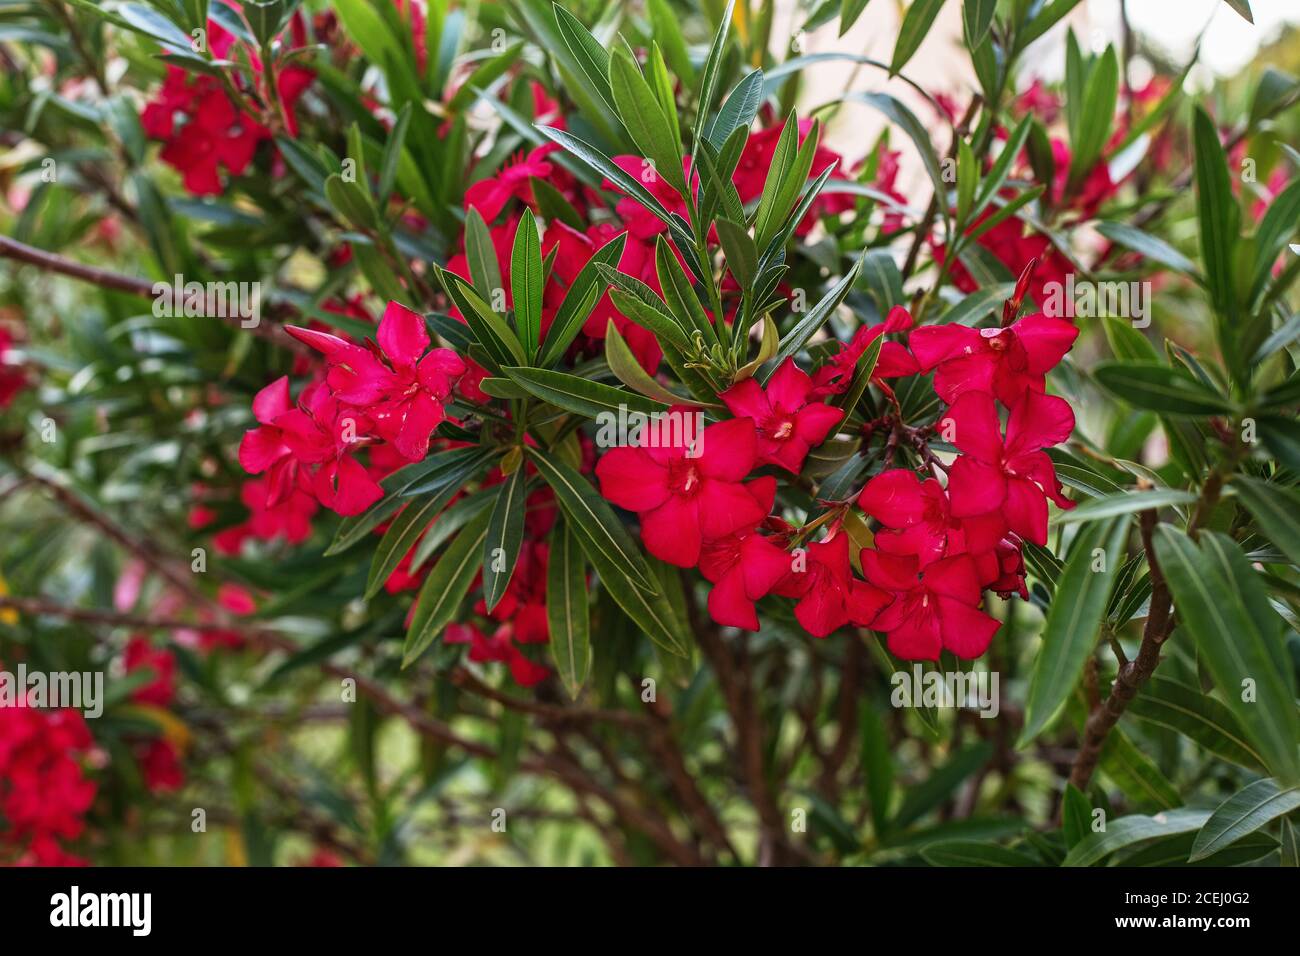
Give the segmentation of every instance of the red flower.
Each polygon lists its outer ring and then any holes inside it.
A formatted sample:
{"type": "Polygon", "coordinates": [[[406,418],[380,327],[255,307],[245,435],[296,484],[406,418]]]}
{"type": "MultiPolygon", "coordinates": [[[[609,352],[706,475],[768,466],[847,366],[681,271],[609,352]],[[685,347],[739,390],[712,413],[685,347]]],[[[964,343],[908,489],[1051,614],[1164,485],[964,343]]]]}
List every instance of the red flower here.
{"type": "Polygon", "coordinates": [[[948,491],[954,517],[972,517],[1000,509],[1010,529],[1023,538],[1045,546],[1047,538],[1047,496],[1063,509],[1073,508],[1073,503],[1061,496],[1062,487],[1056,477],[1052,462],[1043,449],[1067,440],[1074,427],[1074,415],[1067,401],[1029,390],[1010,413],[1004,442],[993,397],[985,392],[967,392],[957,399],[939,423],[940,434],[951,437],[952,442],[963,454],[955,460],[949,471],[948,491]]]}
{"type": "MultiPolygon", "coordinates": [[[[913,320],[909,312],[899,305],[891,309],[883,323],[858,329],[850,343],[841,347],[840,351],[813,373],[813,398],[846,392],[851,385],[857,363],[871,342],[883,335],[901,332],[912,328],[913,320]]],[[[883,342],[871,381],[885,388],[883,379],[901,377],[916,374],[918,370],[917,362],[904,346],[897,342],[883,342]]]]}
{"type": "Polygon", "coordinates": [[[858,499],[859,506],[886,526],[875,534],[875,548],[886,553],[916,556],[922,568],[943,556],[967,552],[985,552],[994,548],[1005,532],[1004,522],[996,512],[964,519],[953,519],[947,494],[937,480],[930,478],[922,481],[916,473],[906,469],[891,469],[876,476],[867,483],[858,499]]]}
{"type": "Polygon", "coordinates": [[[531,205],[533,201],[531,178],[549,179],[553,166],[542,157],[557,148],[554,144],[546,144],[505,163],[499,173],[476,182],[467,189],[464,198],[465,210],[476,208],[486,222],[491,223],[512,199],[519,199],[531,205]]]}
{"type": "MultiPolygon", "coordinates": [[[[767,594],[791,571],[791,555],[753,529],[743,529],[735,533],[705,542],[701,552],[699,565],[702,575],[715,585],[709,592],[708,609],[711,617],[719,624],[757,631],[759,626],[754,602],[767,594]]],[[[751,481],[745,486],[765,514],[771,511],[775,499],[776,479],[769,476],[751,481]]]]}
{"type": "Polygon", "coordinates": [[[915,556],[863,551],[862,562],[868,580],[893,595],[892,603],[875,619],[872,629],[886,633],[888,649],[897,656],[908,660],[938,660],[942,649],[946,649],[966,660],[982,655],[1001,624],[976,608],[982,596],[975,564],[968,554],[938,560],[922,570],[915,556]]]}
{"type": "Polygon", "coordinates": [[[950,405],[960,395],[969,391],[992,392],[1006,407],[1013,407],[1027,389],[1042,393],[1045,387],[1045,373],[1057,365],[1073,345],[1079,330],[1067,320],[1036,314],[1026,316],[1008,327],[976,329],[956,324],[920,327],[911,332],[908,344],[923,373],[937,368],[934,380],[935,392],[950,405]]]}
{"type": "Polygon", "coordinates": [[[806,631],[816,637],[825,637],[844,625],[851,623],[863,627],[871,626],[874,618],[889,602],[889,594],[852,576],[850,561],[848,534],[837,530],[829,539],[808,545],[806,552],[806,566],[802,569],[789,569],[783,582],[774,589],[777,594],[798,599],[795,609],[796,618],[806,631]]]}
{"type": "Polygon", "coordinates": [[[700,454],[688,458],[686,447],[620,447],[609,450],[595,466],[603,496],[615,504],[640,515],[642,538],[651,554],[676,566],[691,567],[698,563],[703,542],[754,526],[767,515],[740,481],[754,468],[757,452],[757,439],[752,419],[740,418],[709,425],[697,438],[700,454]]]}
{"type": "Polygon", "coordinates": [[[137,636],[131,638],[125,648],[124,663],[127,674],[145,667],[154,673],[154,679],[149,683],[132,691],[131,698],[138,703],[150,704],[159,707],[168,707],[174,699],[176,691],[176,661],[174,655],[166,649],[154,648],[146,638],[137,636]]]}
{"type": "Polygon", "coordinates": [[[23,367],[17,364],[16,356],[6,356],[14,343],[13,337],[7,330],[0,326],[0,411],[10,405],[17,394],[27,383],[27,376],[23,367]]]}
{"type": "Polygon", "coordinates": [[[181,788],[184,782],[184,774],[180,761],[180,755],[175,745],[164,738],[158,737],[138,744],[134,751],[147,789],[154,794],[173,792],[181,788]]]}
{"type": "Polygon", "coordinates": [[[810,449],[821,444],[844,416],[844,410],[809,400],[813,380],[797,366],[792,358],[788,358],[770,377],[765,391],[752,376],[734,385],[719,396],[735,417],[752,417],[757,428],[759,457],[762,462],[778,465],[797,475],[810,449]]]}
{"type": "Polygon", "coordinates": [[[261,390],[254,399],[252,412],[261,426],[246,432],[239,448],[240,465],[251,474],[268,473],[270,491],[269,506],[287,498],[296,487],[313,492],[320,503],[342,515],[357,515],[383,496],[383,490],[352,455],[354,446],[370,427],[370,421],[356,409],[341,405],[323,383],[314,383],[303,390],[296,405],[290,405],[288,378],[283,376],[261,390]]]}
{"type": "Polygon", "coordinates": [[[363,408],[375,431],[411,462],[424,459],[432,431],[446,417],[444,409],[458,378],[465,373],[465,364],[453,350],[440,348],[424,353],[432,341],[422,316],[395,302],[389,302],[377,331],[378,348],[358,346],[332,334],[296,327],[286,327],[293,336],[324,353],[331,367],[326,380],[337,401],[363,408]]]}
{"type": "Polygon", "coordinates": [[[499,662],[507,664],[516,683],[525,687],[536,685],[550,673],[545,666],[536,663],[522,653],[512,639],[509,624],[503,624],[490,637],[471,624],[452,624],[444,631],[444,640],[450,643],[470,643],[469,659],[474,662],[499,662]]]}

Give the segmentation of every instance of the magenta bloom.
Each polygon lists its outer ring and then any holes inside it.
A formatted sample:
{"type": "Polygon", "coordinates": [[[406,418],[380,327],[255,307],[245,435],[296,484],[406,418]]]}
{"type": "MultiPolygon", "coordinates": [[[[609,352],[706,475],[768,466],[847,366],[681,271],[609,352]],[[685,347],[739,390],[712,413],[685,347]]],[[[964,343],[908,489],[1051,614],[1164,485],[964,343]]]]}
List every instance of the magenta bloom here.
{"type": "MultiPolygon", "coordinates": [[[[754,529],[747,528],[704,543],[698,564],[704,577],[715,585],[709,592],[708,609],[711,617],[719,624],[757,631],[759,626],[755,605],[756,601],[769,593],[790,570],[791,555],[754,529]]],[[[768,475],[747,483],[746,488],[754,497],[764,514],[771,512],[776,492],[776,479],[768,475]]]]}
{"type": "Polygon", "coordinates": [[[615,504],[640,515],[642,540],[651,554],[679,567],[694,567],[699,561],[703,542],[755,526],[767,515],[741,480],[753,469],[757,455],[757,440],[753,421],[745,417],[716,423],[705,428],[699,438],[702,449],[698,457],[688,457],[686,447],[620,447],[609,450],[595,465],[603,496],[615,504]]]}
{"type": "Polygon", "coordinates": [[[1061,495],[1062,489],[1049,456],[1041,450],[1067,440],[1075,425],[1074,414],[1066,400],[1029,390],[1010,413],[1004,441],[993,396],[984,392],[967,392],[955,401],[939,423],[940,434],[951,435],[952,442],[963,454],[956,459],[949,472],[948,493],[954,517],[972,517],[1000,509],[1010,529],[1020,536],[1043,546],[1047,540],[1047,496],[1063,509],[1073,508],[1073,503],[1061,495]]]}
{"type": "Polygon", "coordinates": [[[975,329],[955,324],[922,327],[914,330],[909,337],[909,346],[923,373],[937,368],[934,380],[935,391],[946,402],[951,403],[968,391],[992,392],[1007,408],[1014,406],[1025,391],[1044,392],[1045,373],[1057,365],[1073,345],[1079,330],[1067,320],[1036,314],[1026,316],[1008,327],[975,329]]]}
{"type": "Polygon", "coordinates": [[[945,558],[921,569],[915,556],[890,554],[867,550],[862,553],[863,567],[869,581],[893,595],[892,601],[873,622],[871,629],[886,633],[888,649],[897,656],[908,660],[938,660],[942,649],[946,649],[966,660],[982,655],[1001,624],[979,610],[981,590],[975,563],[968,554],[945,558]]]}
{"type": "Polygon", "coordinates": [[[733,415],[753,418],[758,432],[758,450],[761,462],[778,465],[797,475],[810,449],[822,443],[844,416],[843,410],[809,398],[813,380],[797,366],[792,358],[788,358],[773,374],[764,390],[754,378],[746,378],[719,395],[733,415]]]}
{"type": "Polygon", "coordinates": [[[891,469],[871,478],[858,497],[859,507],[885,525],[875,536],[876,549],[887,553],[916,556],[923,567],[945,556],[966,552],[978,553],[992,550],[1006,533],[1005,523],[998,512],[961,519],[952,517],[948,496],[940,482],[933,478],[922,480],[915,472],[905,469],[891,469]]]}
{"type": "Polygon", "coordinates": [[[863,627],[871,626],[876,616],[889,602],[889,594],[854,577],[850,568],[848,534],[838,530],[828,540],[808,545],[804,570],[791,569],[774,593],[798,599],[795,609],[795,616],[803,628],[814,637],[825,637],[841,627],[851,623],[863,627]]]}
{"type": "Polygon", "coordinates": [[[378,347],[358,346],[329,333],[289,326],[288,331],[325,355],[330,367],[326,382],[339,401],[364,409],[379,436],[389,442],[409,461],[422,460],[427,453],[430,434],[446,417],[445,406],[458,379],[465,374],[466,364],[453,350],[441,348],[424,353],[431,341],[423,317],[395,302],[389,302],[377,331],[378,347]]]}
{"type": "Polygon", "coordinates": [[[383,496],[383,490],[351,453],[370,428],[370,421],[358,410],[340,404],[321,382],[306,387],[295,406],[290,403],[288,377],[281,377],[260,391],[253,401],[254,416],[261,425],[245,433],[238,453],[241,466],[251,474],[269,473],[270,496],[268,507],[285,500],[297,488],[312,492],[320,503],[342,515],[358,514],[383,496]]]}

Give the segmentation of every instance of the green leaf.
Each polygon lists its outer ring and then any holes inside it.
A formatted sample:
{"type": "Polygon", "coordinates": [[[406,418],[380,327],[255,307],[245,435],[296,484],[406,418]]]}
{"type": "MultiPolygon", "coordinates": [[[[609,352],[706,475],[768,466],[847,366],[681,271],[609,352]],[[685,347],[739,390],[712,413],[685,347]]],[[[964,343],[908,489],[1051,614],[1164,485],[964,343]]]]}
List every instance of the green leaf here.
{"type": "Polygon", "coordinates": [[[1263,760],[1250,742],[1239,721],[1225,705],[1197,689],[1165,677],[1153,676],[1143,687],[1140,693],[1130,703],[1128,711],[1138,718],[1169,728],[1183,734],[1217,756],[1252,770],[1263,769],[1263,760]]]}
{"type": "Polygon", "coordinates": [[[1191,492],[1169,488],[1159,488],[1150,490],[1124,491],[1119,494],[1094,499],[1083,503],[1069,511],[1059,513],[1053,516],[1053,523],[1059,525],[1094,521],[1135,512],[1193,503],[1198,500],[1198,496],[1191,492]]]}
{"type": "Polygon", "coordinates": [[[584,549],[596,564],[599,574],[604,566],[606,573],[616,568],[638,588],[653,593],[657,591],[648,565],[625,527],[609,505],[580,474],[556,459],[531,448],[526,451],[539,473],[555,493],[557,502],[565,514],[571,529],[579,537],[584,549]]]}
{"type": "Polygon", "coordinates": [[[1300,179],[1295,179],[1271,202],[1255,233],[1255,255],[1253,279],[1247,300],[1253,302],[1262,292],[1271,275],[1274,264],[1289,240],[1295,233],[1300,216],[1300,179]]]}
{"type": "Polygon", "coordinates": [[[945,763],[933,770],[925,780],[908,789],[892,824],[895,829],[902,829],[937,807],[961,784],[986,763],[992,753],[992,744],[988,741],[980,741],[957,752],[945,763]]]}
{"type": "Polygon", "coordinates": [[[528,361],[517,337],[504,318],[490,307],[475,291],[471,286],[458,276],[436,265],[435,272],[442,286],[459,310],[478,341],[498,365],[525,365],[528,361]]]}
{"type": "Polygon", "coordinates": [[[483,590],[486,609],[489,615],[505,594],[516,564],[524,534],[526,470],[519,466],[502,483],[492,510],[483,546],[483,590]]]}
{"type": "Polygon", "coordinates": [[[1128,798],[1138,804],[1150,804],[1164,811],[1180,806],[1183,802],[1177,790],[1152,760],[1143,753],[1119,727],[1114,727],[1108,734],[1101,749],[1098,762],[1101,770],[1108,775],[1128,798]]]}
{"type": "Polygon", "coordinates": [[[760,381],[764,383],[773,371],[783,363],[785,359],[793,356],[802,349],[816,332],[829,318],[834,311],[844,300],[853,286],[862,267],[862,258],[860,256],[848,272],[790,331],[783,340],[768,373],[760,376],[760,381]]]}
{"type": "Polygon", "coordinates": [[[511,258],[511,284],[518,336],[527,357],[533,358],[538,350],[542,314],[543,268],[536,222],[530,209],[525,208],[517,226],[511,258]]]}
{"type": "Polygon", "coordinates": [[[897,74],[913,56],[929,31],[945,0],[913,0],[904,17],[895,44],[890,66],[890,73],[897,74]]]}
{"type": "Polygon", "coordinates": [[[1221,319],[1229,321],[1236,317],[1235,298],[1233,282],[1233,252],[1238,243],[1240,210],[1232,193],[1226,155],[1220,141],[1216,126],[1204,109],[1196,107],[1194,122],[1195,177],[1200,240],[1207,281],[1215,309],[1221,319]]]}
{"type": "Polygon", "coordinates": [[[1042,646],[1036,655],[1027,698],[1024,725],[1017,746],[1024,747],[1053,721],[1068,701],[1096,644],[1114,580],[1122,560],[1128,523],[1119,519],[1109,519],[1082,527],[1074,541],[1056,586],[1042,634],[1042,646]],[[1101,570],[1093,570],[1095,548],[1104,548],[1104,564],[1101,570]]]}
{"type": "Polygon", "coordinates": [[[1144,364],[1161,364],[1155,347],[1144,335],[1125,320],[1107,317],[1102,320],[1103,328],[1108,342],[1115,357],[1125,362],[1144,364]]]}
{"type": "Polygon", "coordinates": [[[381,540],[372,560],[364,596],[368,600],[380,590],[406,554],[410,551],[419,537],[460,489],[458,484],[449,484],[441,491],[422,497],[408,497],[406,507],[392,522],[381,540]]]}
{"type": "Polygon", "coordinates": [[[602,265],[612,268],[618,263],[627,239],[627,233],[622,233],[604,245],[588,260],[567,291],[548,332],[539,365],[549,367],[559,360],[577,335],[607,287],[599,270],[602,265]]]}
{"type": "Polygon", "coordinates": [[[885,93],[854,93],[845,98],[859,100],[877,109],[902,129],[916,147],[938,196],[946,195],[947,190],[939,160],[934,148],[930,133],[910,109],[894,97],[885,93]]]}
{"type": "Polygon", "coordinates": [[[709,50],[701,76],[699,97],[697,103],[697,112],[693,134],[696,142],[704,138],[704,132],[721,73],[722,61],[734,8],[735,0],[728,0],[726,8],[720,20],[709,50]]]}
{"type": "Polygon", "coordinates": [[[1200,416],[1230,414],[1233,410],[1231,402],[1181,370],[1154,363],[1107,362],[1099,364],[1094,370],[1094,377],[1103,388],[1137,408],[1180,416],[1200,416]]]}
{"type": "Polygon", "coordinates": [[[720,217],[716,222],[719,237],[726,257],[727,265],[743,291],[751,289],[757,276],[758,262],[758,250],[745,225],[720,217]]]}
{"type": "Polygon", "coordinates": [[[502,371],[534,396],[568,411],[591,418],[606,414],[618,416],[620,410],[650,413],[663,410],[663,404],[626,390],[566,373],[552,370],[505,366],[502,371]]]}
{"type": "Polygon", "coordinates": [[[763,70],[754,70],[741,79],[728,96],[717,116],[709,125],[706,138],[715,150],[721,150],[734,130],[743,128],[747,130],[752,123],[762,102],[763,80],[763,70]]]}
{"type": "Polygon", "coordinates": [[[574,15],[557,3],[552,5],[556,24],[582,75],[609,110],[616,113],[615,101],[609,79],[610,58],[608,52],[574,15]]]}
{"type": "Polygon", "coordinates": [[[1120,76],[1118,61],[1114,46],[1108,46],[1101,58],[1091,66],[1083,91],[1081,108],[1074,114],[1075,122],[1070,124],[1070,144],[1073,151],[1068,178],[1068,188],[1072,193],[1082,183],[1101,155],[1114,119],[1120,76]]]}
{"type": "Polygon", "coordinates": [[[347,182],[338,174],[332,174],[325,182],[325,194],[330,203],[344,218],[347,222],[360,229],[373,231],[379,229],[378,213],[366,190],[357,182],[347,182]]]}
{"type": "Polygon", "coordinates": [[[1073,848],[1085,838],[1091,830],[1093,810],[1092,804],[1086,795],[1072,783],[1067,782],[1063,796],[1062,811],[1063,833],[1067,848],[1073,848]]]}
{"type": "Polygon", "coordinates": [[[1300,494],[1296,490],[1242,475],[1235,475],[1231,482],[1237,490],[1239,499],[1256,519],[1259,531],[1277,546],[1295,565],[1300,565],[1300,494]]]}
{"type": "Polygon", "coordinates": [[[1297,755],[1300,726],[1288,670],[1282,660],[1280,631],[1282,622],[1272,608],[1257,574],[1251,569],[1238,544],[1223,536],[1205,531],[1200,547],[1184,534],[1162,523],[1154,535],[1157,558],[1172,592],[1182,631],[1190,632],[1229,709],[1235,714],[1273,774],[1285,783],[1300,779],[1300,760],[1297,755]]]}
{"type": "Polygon", "coordinates": [[[385,144],[381,162],[378,188],[380,206],[384,205],[391,194],[397,175],[400,160],[411,118],[412,104],[408,103],[401,108],[391,134],[385,144]]]}
{"type": "Polygon", "coordinates": [[[677,129],[662,109],[658,100],[643,76],[629,47],[625,43],[617,46],[609,60],[609,80],[620,119],[642,155],[653,160],[656,172],[681,196],[687,193],[677,129]]]}
{"type": "Polygon", "coordinates": [[[861,763],[866,780],[866,786],[870,804],[873,826],[877,837],[886,832],[889,825],[894,775],[894,767],[889,736],[879,713],[869,700],[865,698],[860,702],[860,738],[861,763]]]}
{"type": "Polygon", "coordinates": [[[1106,829],[1098,833],[1092,833],[1069,851],[1062,865],[1068,867],[1091,866],[1117,850],[1147,841],[1199,830],[1210,817],[1209,811],[1184,809],[1176,809],[1150,816],[1132,815],[1107,822],[1106,829]]]}
{"type": "Polygon", "coordinates": [[[607,325],[605,340],[605,357],[610,369],[621,382],[640,394],[667,405],[700,405],[701,403],[672,393],[646,372],[637,360],[611,318],[607,325]]]}
{"type": "Polygon", "coordinates": [[[1274,779],[1261,779],[1250,784],[1218,806],[1196,836],[1189,861],[1194,862],[1205,858],[1233,844],[1276,819],[1300,808],[1300,786],[1280,787],[1274,779]]]}
{"type": "Polygon", "coordinates": [[[489,229],[476,207],[471,207],[466,214],[465,249],[473,287],[483,301],[490,303],[497,291],[503,289],[503,282],[495,249],[489,229]]]}
{"type": "Polygon", "coordinates": [[[551,654],[561,681],[572,699],[577,698],[588,674],[591,655],[586,563],[576,535],[570,530],[566,519],[559,519],[551,533],[547,573],[547,615],[551,654]]]}
{"type": "Polygon", "coordinates": [[[839,15],[839,36],[843,37],[864,12],[869,0],[841,0],[839,15]]]}
{"type": "Polygon", "coordinates": [[[1254,23],[1253,13],[1248,0],[1225,0],[1226,3],[1245,20],[1253,25],[1254,23]]]}
{"type": "Polygon", "coordinates": [[[1200,279],[1194,263],[1176,249],[1163,240],[1126,223],[1109,220],[1104,220],[1096,224],[1097,231],[1110,240],[1174,271],[1200,279]]]}
{"type": "Polygon", "coordinates": [[[344,518],[324,555],[331,556],[342,553],[369,535],[371,531],[405,503],[402,496],[419,484],[423,489],[421,493],[429,491],[431,482],[460,483],[494,456],[494,451],[480,448],[451,449],[433,454],[424,460],[404,466],[383,479],[380,483],[385,495],[361,514],[344,518]]]}
{"type": "Polygon", "coordinates": [[[963,0],[963,28],[967,46],[971,49],[978,47],[990,30],[997,5],[996,0],[963,0]]]}
{"type": "Polygon", "coordinates": [[[429,573],[416,598],[415,611],[405,638],[402,667],[407,667],[417,659],[459,612],[460,606],[481,566],[471,557],[479,552],[486,537],[491,512],[484,510],[464,526],[429,573]]]}
{"type": "Polygon", "coordinates": [[[676,14],[670,7],[667,0],[648,0],[647,13],[651,23],[654,37],[664,51],[664,55],[669,65],[685,86],[689,86],[693,83],[695,72],[676,14]]]}

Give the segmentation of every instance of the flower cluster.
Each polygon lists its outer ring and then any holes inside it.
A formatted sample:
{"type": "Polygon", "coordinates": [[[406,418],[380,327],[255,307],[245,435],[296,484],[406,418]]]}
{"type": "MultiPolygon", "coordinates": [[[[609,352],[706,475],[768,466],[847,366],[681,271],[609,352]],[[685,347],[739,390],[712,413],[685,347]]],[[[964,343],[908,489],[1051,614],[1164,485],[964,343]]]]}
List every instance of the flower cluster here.
{"type": "Polygon", "coordinates": [[[85,862],[66,850],[63,842],[77,839],[84,831],[86,814],[95,798],[97,786],[86,774],[85,767],[94,744],[82,714],[74,710],[45,710],[29,706],[25,699],[16,706],[0,707],[0,822],[0,864],[47,866],[81,865],[85,862]]]}
{"type": "Polygon", "coordinates": [[[794,617],[807,632],[821,638],[848,624],[884,632],[891,651],[902,658],[933,660],[945,649],[965,659],[982,655],[999,624],[979,608],[984,591],[1025,593],[1020,541],[1046,544],[1048,500],[1069,509],[1046,449],[1067,439],[1074,427],[1074,414],[1064,399],[1044,394],[1045,375],[1070,349],[1078,331],[1066,321],[1033,314],[1000,328],[976,329],[953,325],[914,328],[908,312],[895,308],[883,324],[866,328],[811,376],[787,358],[763,385],[748,377],[719,395],[733,417],[707,426],[694,444],[624,446],[608,450],[595,467],[603,497],[638,516],[643,543],[650,554],[679,567],[696,567],[712,585],[707,607],[717,623],[751,630],[759,628],[755,602],[769,594],[794,600],[794,617]],[[795,529],[773,512],[779,474],[800,475],[808,453],[835,432],[845,413],[824,400],[845,390],[857,360],[876,337],[909,331],[907,343],[883,342],[873,378],[892,396],[883,379],[934,372],[934,388],[948,410],[929,428],[907,427],[898,411],[868,425],[918,448],[934,475],[923,477],[909,468],[887,468],[869,480],[855,501],[878,525],[872,547],[859,547],[844,526],[847,502],[831,508],[823,539],[800,546],[809,532],[795,529]],[[929,448],[930,437],[939,437],[961,453],[946,465],[929,448]],[[999,403],[1009,411],[1004,432],[999,403]]]}
{"type": "MultiPolygon", "coordinates": [[[[159,158],[182,174],[184,188],[196,195],[218,195],[223,191],[220,169],[235,177],[243,174],[252,161],[259,144],[272,138],[272,128],[232,100],[227,89],[216,76],[190,73],[181,67],[170,64],[163,84],[141,113],[141,125],[147,136],[165,143],[159,158]]],[[[285,130],[292,136],[297,136],[295,104],[316,76],[313,71],[301,66],[288,66],[275,73],[276,87],[273,98],[282,105],[285,130]]],[[[230,60],[237,38],[210,19],[206,31],[210,51],[218,60],[230,60]]],[[[306,26],[301,14],[295,14],[291,26],[294,47],[306,45],[306,26]]],[[[264,69],[255,52],[248,51],[248,58],[261,87],[268,85],[261,79],[264,69]]]]}

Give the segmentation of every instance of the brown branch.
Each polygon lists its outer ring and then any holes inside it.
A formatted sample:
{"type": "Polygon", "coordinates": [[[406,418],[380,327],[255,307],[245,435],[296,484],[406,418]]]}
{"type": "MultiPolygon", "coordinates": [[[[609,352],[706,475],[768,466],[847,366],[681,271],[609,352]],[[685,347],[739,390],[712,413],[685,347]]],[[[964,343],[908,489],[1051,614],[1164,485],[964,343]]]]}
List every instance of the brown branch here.
{"type": "MultiPolygon", "coordinates": [[[[151,299],[155,297],[153,283],[146,279],[125,275],[101,268],[84,264],[60,255],[30,246],[6,236],[0,236],[0,257],[32,265],[45,271],[75,279],[103,288],[151,299]]],[[[218,319],[238,330],[246,332],[298,353],[309,354],[310,350],[285,332],[280,324],[259,322],[256,326],[246,328],[238,316],[218,315],[218,319]]],[[[277,305],[272,311],[281,316],[291,314],[292,310],[277,305]]],[[[215,303],[206,303],[204,312],[216,312],[215,303]]]]}

